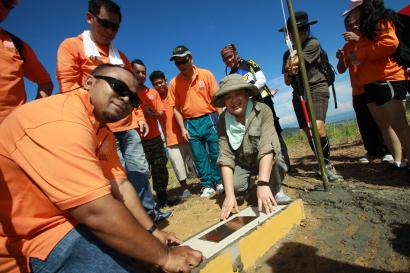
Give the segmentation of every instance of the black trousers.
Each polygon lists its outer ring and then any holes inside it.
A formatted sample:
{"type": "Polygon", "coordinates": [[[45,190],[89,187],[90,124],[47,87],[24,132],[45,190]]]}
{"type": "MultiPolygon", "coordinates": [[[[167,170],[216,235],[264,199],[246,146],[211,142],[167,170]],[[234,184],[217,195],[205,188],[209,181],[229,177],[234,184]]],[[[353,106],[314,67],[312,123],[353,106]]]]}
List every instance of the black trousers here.
{"type": "Polygon", "coordinates": [[[369,110],[366,103],[366,97],[364,93],[359,95],[353,96],[353,107],[355,111],[356,117],[357,122],[359,129],[363,142],[364,147],[369,155],[380,157],[385,155],[386,151],[381,132],[380,131],[369,110]]]}

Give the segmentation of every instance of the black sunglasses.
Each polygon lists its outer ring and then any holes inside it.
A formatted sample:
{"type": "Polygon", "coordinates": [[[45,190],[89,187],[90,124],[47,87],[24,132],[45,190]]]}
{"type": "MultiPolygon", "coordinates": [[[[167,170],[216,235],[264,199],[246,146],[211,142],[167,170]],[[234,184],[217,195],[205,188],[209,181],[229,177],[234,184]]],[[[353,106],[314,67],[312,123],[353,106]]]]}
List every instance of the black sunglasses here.
{"type": "Polygon", "coordinates": [[[12,5],[12,1],[8,0],[3,0],[2,3],[5,8],[9,10],[13,9],[15,7],[13,3],[12,5]]]}
{"type": "Polygon", "coordinates": [[[188,62],[190,58],[188,55],[187,57],[181,60],[182,61],[177,61],[175,58],[174,61],[175,65],[180,66],[178,65],[182,65],[188,63],[188,62]]]}
{"type": "Polygon", "coordinates": [[[111,28],[113,31],[117,31],[119,29],[120,25],[121,24],[114,23],[108,20],[100,18],[100,17],[95,14],[90,12],[97,20],[98,23],[103,27],[109,29],[107,28],[111,28]]]}
{"type": "Polygon", "coordinates": [[[94,75],[93,77],[97,79],[101,79],[107,82],[110,86],[115,92],[117,94],[121,97],[128,97],[129,99],[129,103],[132,107],[137,108],[138,108],[141,103],[141,101],[137,95],[136,93],[132,92],[126,84],[120,80],[108,76],[98,75],[94,75]]]}

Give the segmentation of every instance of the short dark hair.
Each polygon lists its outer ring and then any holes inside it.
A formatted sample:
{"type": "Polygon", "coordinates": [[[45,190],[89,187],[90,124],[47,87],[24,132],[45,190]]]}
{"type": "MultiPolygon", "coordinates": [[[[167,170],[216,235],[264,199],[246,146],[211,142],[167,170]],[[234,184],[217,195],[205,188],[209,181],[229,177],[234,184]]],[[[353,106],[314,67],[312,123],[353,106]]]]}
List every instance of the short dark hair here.
{"type": "Polygon", "coordinates": [[[142,60],[140,59],[136,59],[131,62],[131,66],[135,66],[133,65],[136,64],[144,66],[146,69],[146,66],[142,60]]]}
{"type": "Polygon", "coordinates": [[[88,12],[89,12],[94,15],[98,15],[99,14],[102,7],[103,7],[108,11],[112,13],[116,14],[120,17],[119,18],[120,23],[122,18],[120,7],[114,2],[110,0],[89,0],[88,8],[88,12]]]}
{"type": "Polygon", "coordinates": [[[154,80],[158,79],[162,79],[166,81],[166,79],[165,75],[162,71],[158,70],[156,70],[152,72],[149,77],[152,84],[153,84],[154,80]]]}
{"type": "Polygon", "coordinates": [[[129,71],[122,66],[121,65],[117,65],[109,63],[104,63],[99,65],[91,72],[91,75],[97,75],[103,71],[108,68],[119,68],[129,71]]]}

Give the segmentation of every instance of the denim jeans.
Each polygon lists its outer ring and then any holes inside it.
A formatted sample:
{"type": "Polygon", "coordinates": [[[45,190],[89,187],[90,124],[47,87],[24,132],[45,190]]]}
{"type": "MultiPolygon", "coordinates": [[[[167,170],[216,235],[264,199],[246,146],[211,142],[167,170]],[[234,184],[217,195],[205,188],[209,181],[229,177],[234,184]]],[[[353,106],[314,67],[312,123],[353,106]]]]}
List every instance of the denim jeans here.
{"type": "Polygon", "coordinates": [[[135,129],[114,133],[116,140],[117,148],[117,152],[120,159],[121,163],[126,171],[128,179],[132,184],[137,192],[142,203],[148,214],[151,215],[154,211],[156,205],[153,197],[148,178],[149,176],[149,168],[142,145],[140,137],[135,129]]]}
{"type": "Polygon", "coordinates": [[[114,133],[116,140],[117,148],[117,152],[120,159],[121,163],[127,171],[136,171],[145,174],[149,179],[150,173],[148,163],[146,159],[142,144],[141,139],[138,133],[135,129],[119,132],[114,133]]]}
{"type": "Polygon", "coordinates": [[[107,246],[92,234],[85,226],[77,225],[58,243],[50,253],[45,261],[35,258],[30,258],[30,268],[32,273],[50,273],[54,272],[65,273],[88,273],[95,272],[114,273],[137,272],[144,272],[137,269],[139,266],[135,260],[120,253],[107,246]]]}

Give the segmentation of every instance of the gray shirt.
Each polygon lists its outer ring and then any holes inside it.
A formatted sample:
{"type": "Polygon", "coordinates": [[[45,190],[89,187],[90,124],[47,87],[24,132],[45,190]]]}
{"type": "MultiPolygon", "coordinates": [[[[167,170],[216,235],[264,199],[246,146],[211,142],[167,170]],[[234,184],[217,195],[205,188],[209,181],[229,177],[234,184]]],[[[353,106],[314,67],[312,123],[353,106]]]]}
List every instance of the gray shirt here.
{"type": "MultiPolygon", "coordinates": [[[[319,41],[315,38],[308,38],[302,46],[303,55],[305,60],[305,64],[308,76],[308,80],[311,91],[311,93],[320,93],[329,95],[329,90],[328,86],[327,81],[323,73],[318,69],[318,64],[320,57],[320,50],[321,50],[319,41]]],[[[297,97],[301,94],[306,98],[302,82],[300,73],[293,77],[291,84],[294,90],[293,95],[297,97]],[[301,79],[298,84],[297,78],[301,79]]],[[[288,50],[283,56],[282,74],[286,73],[285,72],[285,64],[290,54],[288,50]]]]}

